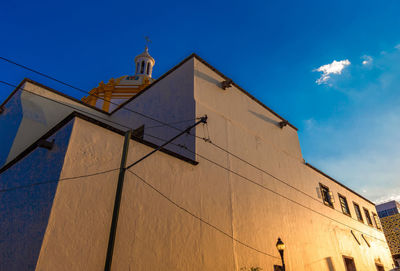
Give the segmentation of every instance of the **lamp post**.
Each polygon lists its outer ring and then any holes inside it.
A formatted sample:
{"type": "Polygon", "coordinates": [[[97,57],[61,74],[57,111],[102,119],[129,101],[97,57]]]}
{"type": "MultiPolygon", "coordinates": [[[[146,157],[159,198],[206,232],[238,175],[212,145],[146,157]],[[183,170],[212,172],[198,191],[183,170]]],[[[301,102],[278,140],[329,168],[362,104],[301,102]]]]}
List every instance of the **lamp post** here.
{"type": "Polygon", "coordinates": [[[282,270],[285,271],[284,254],[285,245],[279,237],[278,240],[276,244],[276,246],[278,250],[281,257],[282,265],[282,270]]]}

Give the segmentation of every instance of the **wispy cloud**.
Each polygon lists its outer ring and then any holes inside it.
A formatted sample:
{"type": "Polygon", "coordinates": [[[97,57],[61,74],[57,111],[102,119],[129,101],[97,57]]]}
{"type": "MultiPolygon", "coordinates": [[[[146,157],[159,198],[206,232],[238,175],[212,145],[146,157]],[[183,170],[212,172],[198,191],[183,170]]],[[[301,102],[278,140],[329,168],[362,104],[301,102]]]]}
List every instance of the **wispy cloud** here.
{"type": "Polygon", "coordinates": [[[398,49],[399,51],[400,49],[400,44],[397,44],[394,48],[398,49]]]}
{"type": "Polygon", "coordinates": [[[371,65],[373,61],[373,58],[371,56],[365,55],[363,56],[362,57],[363,60],[362,63],[365,67],[366,66],[371,65]]]}
{"type": "Polygon", "coordinates": [[[324,84],[328,84],[329,79],[330,79],[332,74],[341,74],[344,69],[345,68],[351,64],[351,62],[347,59],[339,61],[335,60],[331,63],[321,66],[313,71],[322,72],[322,74],[320,78],[315,81],[319,85],[324,84]]]}
{"type": "MultiPolygon", "coordinates": [[[[380,54],[373,56],[363,56],[362,60],[367,62],[355,66],[352,70],[352,76],[335,87],[339,91],[336,93],[346,94],[346,102],[341,98],[340,114],[333,114],[328,117],[311,116],[303,122],[303,128],[300,132],[303,148],[304,158],[330,175],[376,203],[380,203],[391,200],[400,200],[400,106],[400,94],[398,90],[400,83],[400,44],[395,49],[387,50],[385,54],[380,54]],[[362,69],[366,65],[371,65],[371,60],[374,65],[369,69],[362,69]]],[[[329,80],[324,78],[325,73],[329,76],[330,67],[324,65],[317,70],[324,73],[320,80],[329,80]]],[[[341,72],[348,65],[344,65],[337,69],[341,72]]],[[[339,108],[332,108],[332,112],[337,112],[339,108]]]]}

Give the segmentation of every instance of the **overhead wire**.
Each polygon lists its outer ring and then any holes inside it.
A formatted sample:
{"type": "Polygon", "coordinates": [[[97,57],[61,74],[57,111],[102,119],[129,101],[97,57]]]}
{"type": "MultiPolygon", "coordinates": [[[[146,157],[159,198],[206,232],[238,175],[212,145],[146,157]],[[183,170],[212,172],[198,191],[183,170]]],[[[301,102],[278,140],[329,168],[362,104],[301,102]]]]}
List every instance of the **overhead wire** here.
{"type": "Polygon", "coordinates": [[[76,176],[70,177],[61,178],[56,180],[53,180],[38,182],[25,185],[22,185],[9,188],[1,189],[0,190],[1,194],[3,192],[8,192],[21,189],[27,188],[35,186],[53,183],[56,183],[64,181],[73,180],[90,177],[105,174],[114,171],[118,170],[120,168],[116,168],[112,169],[99,172],[83,175],[76,176]]]}
{"type": "MultiPolygon", "coordinates": [[[[192,151],[184,145],[171,142],[170,144],[174,145],[181,148],[206,160],[222,168],[231,172],[236,175],[237,175],[258,186],[271,192],[279,195],[285,198],[290,201],[297,203],[302,206],[310,210],[314,210],[295,201],[291,200],[291,199],[272,190],[262,185],[255,181],[251,180],[246,177],[239,174],[217,163],[198,153],[192,151]]],[[[271,174],[255,166],[243,159],[220,147],[216,144],[212,142],[200,137],[203,140],[207,142],[212,144],[222,150],[248,164],[264,172],[270,176],[280,181],[296,190],[305,194],[315,200],[315,198],[290,185],[271,174]]],[[[35,93],[29,90],[23,89],[23,90],[63,105],[80,111],[84,113],[88,113],[97,118],[103,119],[105,121],[119,125],[129,129],[133,129],[132,128],[122,124],[106,119],[94,114],[62,103],[35,93]]],[[[382,241],[382,240],[371,235],[360,231],[343,223],[333,219],[321,213],[315,212],[325,217],[335,221],[350,228],[354,230],[365,234],[369,236],[378,240],[382,241]]],[[[161,141],[166,142],[167,140],[144,132],[144,135],[155,138],[161,141]]],[[[11,86],[15,85],[2,81],[0,81],[2,83],[11,86]]],[[[339,212],[341,212],[335,209],[331,209],[339,212]]],[[[319,200],[316,201],[320,202],[319,200]]]]}
{"type": "MultiPolygon", "coordinates": [[[[110,101],[97,95],[91,93],[81,88],[72,85],[61,80],[55,78],[44,73],[38,71],[34,69],[21,64],[15,62],[7,58],[0,56],[0,59],[14,65],[27,70],[59,83],[69,87],[83,93],[95,96],[95,97],[114,105],[119,106],[120,104],[110,101]]],[[[149,116],[145,114],[131,109],[126,107],[119,107],[123,110],[125,110],[134,113],[143,117],[151,120],[176,130],[182,132],[182,130],[176,127],[165,122],[159,120],[153,117],[149,116]]],[[[196,135],[191,135],[194,136],[196,135]]]]}
{"type": "Polygon", "coordinates": [[[143,178],[138,175],[129,169],[127,171],[129,172],[135,176],[143,183],[157,193],[176,207],[180,209],[198,220],[226,236],[238,243],[244,246],[257,252],[273,258],[280,259],[279,257],[273,255],[256,248],[238,239],[222,230],[216,226],[205,220],[201,217],[195,214],[184,207],[183,207],[174,201],[148,182],[143,178]]]}
{"type": "MultiPolygon", "coordinates": [[[[385,241],[374,236],[359,230],[344,223],[328,216],[313,209],[288,197],[269,188],[259,183],[228,168],[202,155],[197,152],[195,152],[191,150],[185,146],[180,144],[176,144],[172,143],[172,144],[184,149],[189,152],[196,155],[205,160],[227,171],[232,173],[237,176],[261,188],[266,190],[283,198],[293,203],[300,205],[300,206],[309,210],[315,213],[347,227],[356,231],[364,234],[375,239],[386,243],[385,241]]],[[[145,135],[149,136],[154,137],[160,140],[164,140],[164,139],[151,135],[145,133],[145,135]]],[[[370,228],[377,231],[380,233],[382,232],[377,230],[374,228],[370,228]]],[[[317,202],[321,203],[321,201],[317,202]]]]}
{"type": "MultiPolygon", "coordinates": [[[[82,89],[69,84],[50,76],[40,72],[21,64],[15,62],[6,58],[0,56],[0,60],[1,59],[15,65],[50,79],[84,93],[94,95],[82,89]]],[[[181,132],[183,131],[176,127],[152,117],[147,115],[143,113],[138,112],[125,107],[121,107],[121,109],[134,113],[159,123],[176,130],[181,132]]],[[[239,157],[235,155],[214,143],[210,140],[199,136],[188,133],[190,135],[203,140],[208,143],[212,143],[212,145],[229,154],[237,158],[239,157]]],[[[295,189],[300,192],[305,194],[315,200],[320,201],[300,190],[296,188],[274,176],[272,177],[277,180],[295,189]]],[[[264,172],[266,172],[253,165],[245,160],[241,158],[239,159],[245,162],[254,167],[264,172]]],[[[112,104],[119,105],[110,101],[108,101],[112,104]]],[[[101,97],[97,97],[103,100],[106,100],[101,97]]],[[[271,176],[273,176],[269,173],[265,173],[271,176]]],[[[192,151],[186,149],[191,153],[192,151]]],[[[202,157],[206,160],[207,158],[202,157]]],[[[336,209],[333,210],[337,211],[336,209]]],[[[357,231],[359,230],[354,229],[357,231]]]]}
{"type": "MultiPolygon", "coordinates": [[[[96,118],[96,119],[100,119],[106,122],[115,124],[116,125],[129,129],[134,129],[134,128],[118,122],[112,120],[107,118],[101,117],[100,115],[94,114],[88,111],[86,111],[77,107],[72,106],[56,100],[39,94],[27,89],[20,87],[21,90],[34,95],[53,102],[72,109],[92,116],[96,118]]],[[[11,83],[0,80],[0,84],[9,85],[7,86],[13,87],[17,87],[17,85],[11,84],[11,83]]],[[[196,118],[192,120],[195,120],[200,118],[196,118]]]]}

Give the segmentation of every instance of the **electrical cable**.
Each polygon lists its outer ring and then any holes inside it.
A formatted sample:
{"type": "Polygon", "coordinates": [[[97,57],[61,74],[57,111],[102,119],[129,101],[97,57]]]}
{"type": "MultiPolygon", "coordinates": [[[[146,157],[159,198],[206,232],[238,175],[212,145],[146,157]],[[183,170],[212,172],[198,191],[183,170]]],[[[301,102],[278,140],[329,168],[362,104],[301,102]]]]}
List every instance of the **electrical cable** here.
{"type": "MultiPolygon", "coordinates": [[[[109,101],[103,98],[77,87],[48,75],[26,66],[15,62],[9,59],[0,56],[0,59],[17,66],[37,74],[54,81],[64,85],[72,88],[80,92],[87,94],[92,95],[104,101],[106,101],[114,105],[119,106],[120,104],[115,103],[111,101],[109,101]]],[[[146,114],[135,111],[126,107],[120,107],[121,109],[137,114],[141,116],[149,119],[176,130],[182,132],[180,129],[165,122],[159,120],[153,117],[146,115],[146,114]]],[[[194,136],[196,135],[191,135],[194,136]]]]}
{"type": "MultiPolygon", "coordinates": [[[[57,79],[45,74],[23,65],[19,64],[15,62],[0,56],[0,59],[40,75],[74,89],[87,94],[95,96],[105,101],[105,99],[81,89],[57,79]]],[[[255,166],[243,159],[233,154],[214,143],[209,140],[208,139],[208,143],[210,143],[221,150],[226,152],[231,155],[267,174],[277,180],[281,182],[315,200],[318,200],[313,197],[283,181],[269,173],[268,173],[261,169],[255,166]]],[[[173,126],[169,124],[156,119],[139,112],[130,109],[125,107],[120,108],[139,115],[152,120],[176,130],[181,131],[180,129],[173,126]]],[[[282,195],[281,196],[304,207],[321,215],[330,219],[331,218],[313,210],[310,208],[290,199],[282,195]]],[[[205,157],[191,151],[186,148],[188,151],[198,155],[204,159],[217,165],[223,168],[225,166],[219,165],[205,157]]],[[[247,178],[235,172],[228,170],[230,169],[224,168],[237,175],[243,178],[247,179],[247,178]]],[[[207,139],[193,135],[189,133],[190,135],[203,140],[207,142],[207,139]]],[[[335,220],[337,222],[355,230],[360,232],[360,231],[340,222],[335,220]]],[[[251,180],[247,180],[259,186],[263,186],[258,183],[251,180]]],[[[274,191],[264,187],[266,189],[279,195],[281,195],[274,191]]],[[[372,237],[383,242],[385,242],[378,238],[372,237]]],[[[112,101],[108,101],[112,104],[119,105],[111,102],[112,101]]],[[[336,211],[341,212],[335,209],[333,209],[336,211]]],[[[364,233],[369,236],[371,235],[364,233]]],[[[107,120],[109,122],[113,122],[108,120],[107,120]]],[[[117,124],[123,126],[125,125],[117,124]]]]}
{"type": "Polygon", "coordinates": [[[90,174],[83,175],[70,177],[62,178],[57,180],[53,180],[40,182],[24,185],[13,187],[12,188],[0,189],[0,193],[5,192],[7,192],[22,189],[40,185],[48,184],[52,183],[56,183],[69,180],[74,180],[78,179],[83,178],[100,175],[103,174],[114,171],[120,169],[118,168],[114,168],[116,169],[112,169],[104,171],[94,173],[90,174]]]}
{"type": "MultiPolygon", "coordinates": [[[[170,125],[175,124],[186,123],[184,122],[194,121],[199,119],[201,118],[196,118],[192,119],[185,120],[174,122],[169,123],[170,125]]],[[[155,125],[157,126],[152,126],[146,127],[146,129],[150,129],[155,128],[163,127],[166,125],[155,125]]]]}
{"type": "MultiPolygon", "coordinates": [[[[360,233],[362,233],[370,237],[383,242],[385,243],[387,242],[383,240],[369,234],[361,231],[328,216],[313,209],[302,204],[283,195],[261,184],[242,175],[224,166],[217,163],[206,157],[202,155],[197,152],[194,152],[189,149],[185,146],[179,144],[169,143],[181,148],[182,148],[191,153],[196,155],[209,162],[216,165],[221,168],[236,175],[241,178],[255,185],[272,193],[282,197],[311,211],[322,216],[340,224],[343,225],[360,233]]],[[[145,133],[145,135],[150,136],[163,141],[164,139],[151,135],[145,133]]],[[[374,228],[370,228],[380,232],[378,233],[383,233],[374,228]]],[[[321,203],[321,200],[317,202],[321,203]]],[[[333,210],[337,211],[338,210],[332,209],[333,210]]]]}
{"type": "Polygon", "coordinates": [[[236,238],[217,227],[210,223],[199,216],[191,212],[177,203],[160,191],[155,187],[139,176],[135,173],[128,169],[127,171],[134,175],[135,176],[143,183],[149,187],[165,199],[178,208],[205,224],[214,229],[233,240],[238,243],[257,252],[273,258],[279,259],[281,258],[272,255],[268,253],[264,252],[245,243],[237,239],[236,238]]]}
{"type": "MultiPolygon", "coordinates": [[[[92,116],[96,118],[96,119],[100,119],[106,122],[115,124],[122,127],[129,129],[134,129],[131,127],[114,121],[100,116],[92,113],[88,111],[83,110],[77,107],[72,106],[64,103],[36,93],[21,87],[19,89],[26,92],[37,96],[42,98],[56,103],[61,105],[72,109],[92,116]]],[[[7,86],[13,87],[17,87],[16,85],[0,80],[0,84],[9,85],[7,86]]],[[[201,118],[196,118],[192,120],[200,119],[201,118]]]]}

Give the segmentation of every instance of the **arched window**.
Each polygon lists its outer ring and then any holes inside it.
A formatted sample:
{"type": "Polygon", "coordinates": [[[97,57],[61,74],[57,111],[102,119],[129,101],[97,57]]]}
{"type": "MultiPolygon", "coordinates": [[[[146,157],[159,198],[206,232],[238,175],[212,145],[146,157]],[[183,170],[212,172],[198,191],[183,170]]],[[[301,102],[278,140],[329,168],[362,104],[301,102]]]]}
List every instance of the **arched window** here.
{"type": "Polygon", "coordinates": [[[136,73],[135,71],[136,75],[139,71],[139,62],[137,62],[136,65],[136,73]]]}
{"type": "Polygon", "coordinates": [[[147,65],[147,73],[149,76],[150,70],[150,62],[148,62],[147,65]]]}
{"type": "Polygon", "coordinates": [[[141,69],[140,73],[143,74],[144,72],[144,66],[145,64],[143,60],[141,63],[141,69]]]}

